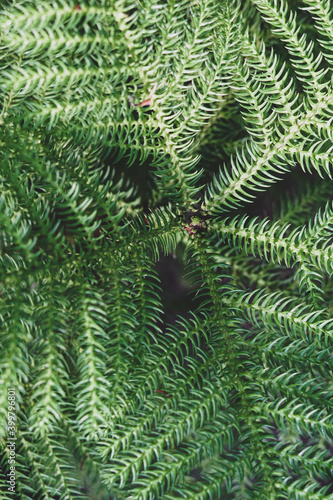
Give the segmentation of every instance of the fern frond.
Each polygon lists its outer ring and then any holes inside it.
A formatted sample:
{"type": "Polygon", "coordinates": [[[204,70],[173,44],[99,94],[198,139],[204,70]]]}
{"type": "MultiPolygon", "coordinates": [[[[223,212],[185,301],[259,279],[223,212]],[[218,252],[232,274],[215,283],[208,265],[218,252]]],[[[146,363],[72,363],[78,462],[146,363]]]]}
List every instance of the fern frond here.
{"type": "Polygon", "coordinates": [[[329,2],[316,0],[247,0],[243,2],[208,0],[168,2],[85,1],[70,5],[65,0],[4,2],[0,14],[1,45],[0,64],[0,322],[1,484],[3,498],[40,499],[149,500],[183,498],[203,500],[236,499],[328,498],[332,495],[333,426],[332,413],[333,242],[332,169],[332,26],[329,2]],[[15,492],[10,494],[6,480],[11,469],[8,435],[15,431],[15,492]],[[7,422],[8,389],[15,393],[16,428],[7,422]]]}
{"type": "Polygon", "coordinates": [[[291,62],[299,79],[302,83],[306,92],[316,96],[318,99],[326,84],[324,77],[327,70],[320,68],[322,57],[320,53],[316,58],[314,52],[314,42],[308,40],[305,34],[300,35],[300,28],[297,22],[296,13],[291,10],[286,2],[279,3],[275,0],[253,0],[253,2],[258,8],[262,14],[264,19],[272,25],[274,34],[277,34],[286,43],[286,47],[289,52],[291,62]]]}
{"type": "Polygon", "coordinates": [[[330,330],[332,320],[328,319],[324,320],[316,318],[321,317],[322,311],[308,312],[308,307],[306,303],[303,304],[281,293],[265,295],[262,290],[259,292],[250,292],[246,294],[242,293],[237,301],[234,301],[235,305],[244,309],[254,323],[261,326],[258,322],[257,316],[268,326],[272,324],[279,328],[280,333],[289,332],[290,336],[297,338],[301,338],[310,344],[311,342],[316,341],[319,347],[325,349],[330,345],[332,336],[330,330]]]}
{"type": "Polygon", "coordinates": [[[315,16],[316,26],[319,35],[318,37],[318,41],[323,48],[324,49],[323,54],[325,58],[331,67],[332,61],[332,53],[331,42],[333,39],[333,23],[331,18],[330,5],[327,0],[322,1],[314,0],[303,0],[307,7],[302,7],[315,16]]]}

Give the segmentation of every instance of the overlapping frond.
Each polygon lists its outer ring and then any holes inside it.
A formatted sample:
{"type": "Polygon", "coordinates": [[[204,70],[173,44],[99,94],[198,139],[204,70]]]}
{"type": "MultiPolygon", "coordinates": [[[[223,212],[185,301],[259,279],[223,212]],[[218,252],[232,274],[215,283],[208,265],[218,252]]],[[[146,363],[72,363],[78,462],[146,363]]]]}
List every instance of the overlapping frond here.
{"type": "Polygon", "coordinates": [[[333,243],[332,134],[333,107],[332,72],[332,18],[329,1],[248,0],[244,1],[185,0],[157,3],[151,0],[137,2],[96,0],[79,2],[23,0],[3,3],[0,18],[1,41],[0,72],[0,333],[1,498],[9,498],[8,388],[16,393],[15,495],[23,500],[98,499],[168,500],[180,498],[204,500],[235,499],[320,499],[332,496],[333,425],[332,412],[333,243]],[[185,267],[187,276],[174,278],[170,254],[185,267]],[[169,317],[166,290],[173,296],[176,312],[169,317]]]}

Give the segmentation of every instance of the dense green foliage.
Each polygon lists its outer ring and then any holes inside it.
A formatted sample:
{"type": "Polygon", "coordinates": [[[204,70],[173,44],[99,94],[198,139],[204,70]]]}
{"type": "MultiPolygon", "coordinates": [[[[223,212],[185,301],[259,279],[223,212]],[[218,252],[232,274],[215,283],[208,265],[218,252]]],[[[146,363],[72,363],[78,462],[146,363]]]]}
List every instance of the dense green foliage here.
{"type": "Polygon", "coordinates": [[[333,85],[333,5],[329,0],[250,0],[239,2],[211,0],[130,1],[85,0],[77,4],[63,0],[3,0],[0,15],[1,42],[0,223],[0,322],[1,498],[34,499],[254,499],[333,499],[332,298],[333,248],[332,161],[333,85]],[[188,312],[180,303],[177,320],[167,324],[157,265],[163,256],[175,254],[184,264],[192,299],[188,312]],[[8,491],[7,388],[15,388],[17,401],[16,494],[8,491]]]}

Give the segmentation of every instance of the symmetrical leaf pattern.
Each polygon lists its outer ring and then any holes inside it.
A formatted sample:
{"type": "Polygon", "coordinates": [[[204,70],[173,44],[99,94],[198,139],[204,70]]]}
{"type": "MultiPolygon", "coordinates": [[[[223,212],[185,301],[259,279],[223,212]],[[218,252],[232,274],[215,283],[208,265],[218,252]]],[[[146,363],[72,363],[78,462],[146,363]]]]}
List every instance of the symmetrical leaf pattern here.
{"type": "Polygon", "coordinates": [[[0,100],[1,104],[0,157],[0,334],[1,499],[14,498],[8,489],[7,390],[15,387],[17,400],[16,497],[25,500],[90,498],[117,500],[324,499],[333,496],[333,356],[333,206],[332,202],[333,106],[333,17],[331,0],[183,0],[175,1],[83,0],[76,4],[67,0],[3,0],[0,15],[1,44],[0,100]],[[186,265],[186,282],[191,291],[191,306],[168,323],[157,263],[173,253],[186,265]]]}

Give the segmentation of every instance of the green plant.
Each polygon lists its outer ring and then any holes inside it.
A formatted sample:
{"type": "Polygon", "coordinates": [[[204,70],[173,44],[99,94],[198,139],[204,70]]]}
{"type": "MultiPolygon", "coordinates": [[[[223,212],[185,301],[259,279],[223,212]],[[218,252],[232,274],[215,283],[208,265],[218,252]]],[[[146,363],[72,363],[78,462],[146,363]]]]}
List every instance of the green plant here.
{"type": "Polygon", "coordinates": [[[0,368],[2,498],[45,499],[95,498],[102,499],[319,499],[333,496],[332,337],[333,208],[332,203],[333,19],[329,0],[254,0],[234,3],[211,0],[150,1],[56,1],[6,0],[0,13],[1,39],[1,146],[0,181],[1,337],[0,368]],[[188,285],[193,290],[190,311],[165,325],[156,262],[174,252],[186,264],[188,285]],[[8,489],[8,388],[14,389],[17,403],[15,493],[8,489]]]}

